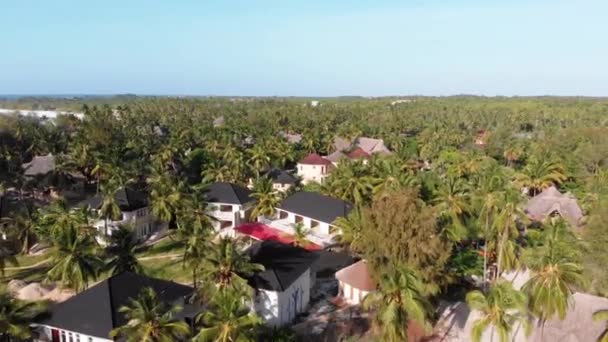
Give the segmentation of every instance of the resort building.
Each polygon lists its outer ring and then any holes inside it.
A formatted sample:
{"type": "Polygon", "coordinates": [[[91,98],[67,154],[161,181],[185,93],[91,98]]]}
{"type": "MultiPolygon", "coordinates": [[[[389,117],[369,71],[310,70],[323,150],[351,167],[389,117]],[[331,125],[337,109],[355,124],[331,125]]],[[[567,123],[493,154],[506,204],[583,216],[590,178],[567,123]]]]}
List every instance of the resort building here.
{"type": "Polygon", "coordinates": [[[336,272],[335,276],[339,284],[339,295],[346,303],[354,305],[360,304],[365,296],[371,292],[376,290],[376,286],[372,278],[369,270],[367,261],[361,260],[353,264],[336,272]]]}
{"type": "MultiPolygon", "coordinates": [[[[297,185],[299,181],[298,177],[297,177],[286,171],[278,168],[272,168],[264,173],[261,177],[265,177],[271,180],[273,185],[273,189],[279,192],[286,192],[291,188],[297,185]]],[[[250,178],[249,181],[248,188],[253,190],[254,184],[254,180],[250,178]]]]}
{"type": "Polygon", "coordinates": [[[270,326],[281,326],[292,322],[296,316],[307,309],[310,299],[311,288],[315,282],[315,275],[312,268],[319,255],[301,248],[274,241],[265,241],[253,245],[248,250],[252,262],[264,265],[264,271],[257,272],[250,276],[245,276],[250,286],[255,289],[255,295],[251,308],[270,326]]]}
{"type": "Polygon", "coordinates": [[[302,184],[307,184],[313,182],[322,184],[327,176],[329,175],[330,171],[333,166],[332,162],[327,159],[322,157],[319,154],[313,153],[307,156],[301,160],[297,163],[297,172],[298,176],[302,179],[302,184]]]}
{"type": "Polygon", "coordinates": [[[584,218],[582,209],[578,204],[576,199],[571,193],[562,194],[553,185],[541,192],[541,193],[529,200],[525,208],[526,214],[534,221],[541,221],[552,216],[558,215],[568,222],[573,228],[582,227],[584,218]]]}
{"type": "Polygon", "coordinates": [[[33,341],[64,342],[109,342],[114,341],[109,335],[112,330],[126,324],[127,320],[121,312],[120,308],[129,304],[130,300],[137,298],[144,288],[152,288],[156,293],[160,301],[167,304],[179,305],[184,308],[177,316],[190,324],[199,309],[187,303],[186,298],[193,293],[193,288],[168,281],[146,277],[132,273],[126,272],[111,277],[65,301],[50,307],[49,316],[33,324],[37,336],[33,341]]]}
{"type": "Polygon", "coordinates": [[[235,184],[224,182],[216,182],[208,186],[204,191],[205,198],[209,204],[208,209],[209,215],[215,219],[212,223],[215,230],[223,235],[234,236],[234,227],[249,220],[249,215],[254,205],[254,199],[250,197],[251,190],[235,184]]]}

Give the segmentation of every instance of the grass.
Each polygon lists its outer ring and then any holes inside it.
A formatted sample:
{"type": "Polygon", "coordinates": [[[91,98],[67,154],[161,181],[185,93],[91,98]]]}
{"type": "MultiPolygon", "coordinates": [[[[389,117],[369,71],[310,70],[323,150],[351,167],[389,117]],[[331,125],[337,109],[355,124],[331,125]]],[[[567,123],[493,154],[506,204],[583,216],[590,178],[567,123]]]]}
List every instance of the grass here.
{"type": "Polygon", "coordinates": [[[157,243],[151,246],[142,247],[138,252],[137,255],[138,258],[144,257],[157,256],[164,254],[181,254],[184,250],[183,245],[179,242],[168,237],[157,243]]]}
{"type": "Polygon", "coordinates": [[[144,267],[146,274],[151,277],[163,279],[185,284],[190,284],[192,281],[192,275],[190,270],[182,266],[182,260],[179,258],[169,258],[163,259],[145,260],[141,262],[144,267]]]}

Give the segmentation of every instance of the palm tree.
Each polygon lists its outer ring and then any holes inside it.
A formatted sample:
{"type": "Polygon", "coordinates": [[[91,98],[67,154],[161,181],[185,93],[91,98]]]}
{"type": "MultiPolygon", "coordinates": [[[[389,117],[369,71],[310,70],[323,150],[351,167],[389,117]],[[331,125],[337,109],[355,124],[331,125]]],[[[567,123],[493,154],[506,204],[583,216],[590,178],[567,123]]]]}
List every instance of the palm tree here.
{"type": "Polygon", "coordinates": [[[176,214],[180,207],[181,203],[184,199],[184,186],[183,182],[178,181],[164,170],[155,168],[153,171],[153,175],[147,180],[151,187],[150,198],[151,211],[154,216],[159,219],[170,224],[174,221],[176,214]]]}
{"type": "Polygon", "coordinates": [[[308,245],[310,243],[307,237],[310,232],[310,229],[306,228],[301,221],[292,225],[294,233],[293,237],[293,241],[292,244],[297,247],[304,247],[308,245]]]}
{"type": "Polygon", "coordinates": [[[242,251],[242,245],[240,240],[234,240],[228,237],[221,237],[218,241],[209,248],[205,254],[202,266],[204,275],[209,280],[216,284],[221,289],[231,288],[242,289],[247,288],[247,283],[241,276],[250,275],[257,271],[263,270],[263,266],[255,263],[251,263],[249,256],[242,251]]]}
{"type": "Polygon", "coordinates": [[[358,207],[353,210],[345,217],[344,216],[337,218],[332,227],[332,233],[337,235],[338,239],[341,244],[346,245],[350,249],[358,252],[362,252],[361,239],[362,232],[365,228],[365,217],[362,208],[358,207]]]}
{"type": "Polygon", "coordinates": [[[256,199],[256,204],[251,213],[251,218],[256,218],[260,216],[273,217],[276,212],[275,208],[279,205],[281,198],[278,192],[273,188],[273,184],[271,180],[265,177],[258,179],[254,185],[253,193],[250,196],[256,199]]]}
{"type": "Polygon", "coordinates": [[[108,220],[117,221],[122,218],[122,212],[117,202],[116,197],[116,192],[120,189],[120,185],[115,179],[111,178],[108,182],[100,186],[102,201],[101,205],[99,209],[99,216],[104,219],[104,235],[108,237],[108,220]]]}
{"type": "Polygon", "coordinates": [[[183,309],[178,306],[171,306],[163,303],[159,300],[155,291],[151,288],[144,288],[136,299],[131,299],[128,305],[122,307],[118,310],[125,316],[127,323],[124,325],[115,329],[110,332],[110,337],[116,339],[124,339],[130,342],[168,342],[182,339],[186,337],[190,334],[190,329],[186,322],[177,320],[174,316],[183,309]]]}
{"type": "Polygon", "coordinates": [[[44,209],[39,209],[40,221],[40,227],[39,232],[42,238],[48,239],[52,239],[53,236],[71,229],[76,229],[89,222],[83,222],[84,217],[79,212],[72,210],[64,199],[58,199],[44,209]]]}
{"type": "Polygon", "coordinates": [[[521,172],[516,175],[516,182],[522,186],[527,188],[530,195],[534,196],[543,190],[553,185],[558,185],[566,180],[565,170],[559,162],[553,160],[543,159],[536,157],[532,157],[521,172]]]}
{"type": "Polygon", "coordinates": [[[365,203],[369,198],[373,188],[373,179],[369,174],[366,166],[361,161],[355,161],[351,162],[345,162],[338,164],[338,167],[333,170],[331,174],[326,180],[327,187],[331,193],[331,194],[344,200],[349,201],[357,205],[365,203]]]}
{"type": "Polygon", "coordinates": [[[416,273],[412,270],[403,266],[397,266],[388,273],[381,274],[379,285],[379,290],[371,293],[366,296],[363,301],[363,307],[366,309],[376,309],[375,322],[382,330],[382,337],[383,341],[391,342],[408,341],[407,326],[411,320],[415,321],[424,327],[428,329],[428,311],[431,305],[423,295],[423,286],[416,273]]]}
{"type": "Polygon", "coordinates": [[[510,338],[513,327],[516,323],[520,323],[525,329],[527,335],[529,332],[529,318],[527,312],[527,299],[524,293],[515,290],[510,282],[504,281],[499,281],[491,286],[489,292],[485,294],[478,290],[471,291],[466,296],[466,301],[471,309],[479,311],[481,315],[479,319],[474,322],[471,333],[472,341],[479,342],[484,332],[490,327],[490,340],[492,340],[495,334],[498,334],[500,342],[508,342],[510,338]]]}
{"type": "Polygon", "coordinates": [[[213,296],[210,307],[197,316],[196,322],[201,325],[200,331],[193,339],[193,341],[199,342],[214,342],[253,341],[252,335],[253,329],[262,323],[260,318],[250,311],[250,308],[244,305],[241,297],[232,291],[220,291],[213,296]]]}
{"type": "Polygon", "coordinates": [[[63,284],[79,292],[87,288],[90,280],[96,279],[103,266],[103,262],[99,256],[99,247],[94,237],[88,234],[80,234],[78,230],[74,229],[68,229],[54,236],[53,245],[51,252],[51,263],[52,267],[47,274],[48,280],[58,280],[63,284]]]}
{"type": "Polygon", "coordinates": [[[250,156],[247,162],[253,170],[256,177],[259,177],[260,173],[261,172],[266,169],[270,166],[270,157],[268,154],[267,150],[264,146],[260,144],[256,144],[255,146],[248,151],[250,156]]]}
{"type": "MultiPolygon", "coordinates": [[[[608,310],[599,310],[595,312],[594,312],[592,317],[594,321],[599,322],[597,321],[603,322],[607,322],[608,320],[608,310]]],[[[603,333],[599,336],[598,342],[608,342],[608,328],[606,328],[603,333]]]]}
{"type": "Polygon", "coordinates": [[[541,326],[548,319],[556,316],[560,319],[564,319],[576,286],[584,284],[582,276],[582,267],[577,263],[579,256],[576,239],[563,221],[559,220],[546,227],[542,235],[540,246],[529,248],[524,256],[524,261],[532,272],[532,276],[524,285],[522,289],[530,298],[530,308],[533,314],[539,318],[541,326]]]}
{"type": "Polygon", "coordinates": [[[197,272],[203,263],[206,251],[211,247],[210,242],[210,225],[207,221],[199,222],[193,217],[189,215],[180,219],[187,222],[180,224],[177,233],[177,237],[184,245],[184,252],[182,258],[182,264],[184,267],[189,266],[192,271],[192,276],[193,286],[196,290],[198,284],[197,277],[197,272]]]}
{"type": "Polygon", "coordinates": [[[519,264],[519,253],[520,247],[517,240],[520,235],[517,227],[519,222],[526,222],[526,216],[520,206],[520,195],[515,191],[505,191],[500,193],[501,198],[498,199],[501,209],[500,213],[496,217],[493,225],[493,229],[486,241],[491,252],[497,253],[496,269],[495,278],[497,278],[506,270],[514,270],[519,264]]]}
{"type": "Polygon", "coordinates": [[[134,236],[131,230],[125,227],[119,227],[119,229],[112,232],[111,236],[108,236],[109,244],[105,251],[109,257],[106,266],[111,275],[116,275],[127,271],[132,273],[143,274],[145,273],[143,267],[139,262],[136,256],[136,253],[138,246],[134,236]]]}
{"type": "Polygon", "coordinates": [[[440,217],[444,220],[447,226],[446,233],[448,237],[453,241],[459,241],[466,237],[468,233],[464,224],[464,220],[470,210],[470,196],[468,187],[463,178],[448,177],[439,187],[435,197],[432,201],[437,207],[440,217]]]}
{"type": "Polygon", "coordinates": [[[17,213],[15,213],[13,217],[5,217],[0,219],[0,228],[10,236],[14,237],[20,244],[22,254],[27,254],[33,245],[36,238],[36,231],[38,228],[36,223],[37,219],[37,212],[28,206],[25,209],[17,213]]]}
{"type": "Polygon", "coordinates": [[[45,307],[38,303],[21,301],[13,297],[7,292],[0,292],[0,341],[11,341],[12,339],[21,340],[25,340],[32,337],[32,332],[31,323],[45,311],[45,307]]]}
{"type": "Polygon", "coordinates": [[[373,193],[376,196],[381,196],[388,193],[400,190],[404,187],[413,187],[417,185],[417,179],[407,172],[403,172],[402,167],[393,159],[378,159],[375,163],[376,174],[375,175],[373,193]]]}

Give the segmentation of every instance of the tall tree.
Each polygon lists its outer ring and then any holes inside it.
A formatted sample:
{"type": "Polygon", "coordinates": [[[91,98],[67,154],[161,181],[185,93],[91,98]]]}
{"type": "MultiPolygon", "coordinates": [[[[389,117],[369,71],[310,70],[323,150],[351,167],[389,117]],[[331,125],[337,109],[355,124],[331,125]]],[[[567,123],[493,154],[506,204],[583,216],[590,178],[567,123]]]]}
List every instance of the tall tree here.
{"type": "Polygon", "coordinates": [[[0,341],[25,340],[32,337],[32,329],[31,325],[35,319],[41,315],[45,310],[45,306],[39,303],[21,301],[13,297],[7,292],[0,292],[0,341]]]}
{"type": "Polygon", "coordinates": [[[402,266],[395,266],[391,271],[382,274],[379,280],[379,290],[367,295],[362,302],[365,309],[376,309],[375,322],[381,328],[383,341],[394,342],[408,341],[408,324],[413,320],[428,330],[428,313],[431,306],[425,297],[423,287],[421,281],[413,270],[402,266]]]}
{"type": "Polygon", "coordinates": [[[249,307],[243,304],[243,300],[238,293],[231,291],[220,291],[215,294],[211,301],[209,309],[204,311],[197,316],[196,320],[200,327],[200,331],[193,339],[193,341],[199,342],[210,342],[255,341],[253,338],[253,329],[262,323],[261,319],[252,312],[249,307]]]}
{"type": "Polygon", "coordinates": [[[366,217],[362,208],[356,206],[346,217],[342,216],[335,221],[332,227],[332,233],[337,235],[339,242],[350,250],[360,253],[364,250],[362,243],[362,235],[366,225],[366,217]]]}
{"type": "Polygon", "coordinates": [[[167,342],[180,340],[186,337],[190,334],[190,329],[187,323],[176,319],[175,315],[183,309],[178,306],[172,306],[161,302],[158,297],[156,292],[151,288],[144,288],[137,298],[131,299],[128,305],[119,308],[119,310],[125,317],[127,322],[126,324],[111,331],[110,338],[120,338],[130,342],[167,342]]]}
{"type": "Polygon", "coordinates": [[[271,180],[265,177],[258,178],[254,185],[253,192],[250,196],[256,199],[256,203],[251,213],[251,218],[256,218],[260,216],[265,216],[271,218],[275,216],[276,210],[275,208],[279,205],[281,198],[280,194],[273,188],[273,184],[271,180]]]}
{"type": "Polygon", "coordinates": [[[559,162],[548,159],[543,159],[536,157],[532,157],[521,172],[516,175],[516,181],[522,186],[527,188],[530,195],[534,196],[543,190],[553,185],[558,185],[566,180],[566,176],[564,168],[559,162]]]}
{"type": "Polygon", "coordinates": [[[48,280],[58,280],[64,285],[74,289],[79,292],[87,288],[90,281],[96,279],[103,266],[103,262],[99,255],[99,247],[94,237],[88,234],[81,234],[77,229],[68,229],[54,236],[53,245],[51,249],[51,263],[52,267],[47,274],[48,280]]]}
{"type": "Polygon", "coordinates": [[[117,230],[112,232],[112,234],[109,238],[109,243],[106,249],[106,253],[108,257],[106,267],[109,271],[111,275],[116,275],[125,272],[130,272],[140,274],[145,274],[144,269],[136,257],[136,253],[138,245],[133,233],[128,227],[121,227],[117,230]]]}
{"type": "Polygon", "coordinates": [[[466,297],[467,304],[472,309],[480,312],[480,318],[475,321],[472,327],[471,336],[473,342],[477,342],[482,341],[483,333],[490,327],[490,341],[497,334],[500,342],[506,342],[510,341],[513,328],[516,323],[522,324],[527,335],[530,331],[529,318],[527,312],[527,299],[524,293],[514,289],[511,283],[506,281],[500,281],[492,284],[487,294],[477,290],[469,292],[466,297]]]}

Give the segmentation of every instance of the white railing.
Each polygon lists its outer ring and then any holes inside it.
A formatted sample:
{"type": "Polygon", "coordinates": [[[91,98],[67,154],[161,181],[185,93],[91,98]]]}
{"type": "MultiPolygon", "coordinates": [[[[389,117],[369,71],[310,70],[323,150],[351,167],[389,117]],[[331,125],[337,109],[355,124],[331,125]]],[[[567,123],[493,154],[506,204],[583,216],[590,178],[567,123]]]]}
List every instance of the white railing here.
{"type": "MultiPolygon", "coordinates": [[[[290,235],[294,235],[294,228],[292,223],[285,219],[272,220],[266,217],[259,217],[258,221],[271,227],[282,231],[290,235]]],[[[307,237],[308,240],[316,244],[324,247],[328,245],[333,244],[334,240],[334,235],[326,235],[315,231],[311,229],[309,229],[307,237]]]]}

